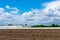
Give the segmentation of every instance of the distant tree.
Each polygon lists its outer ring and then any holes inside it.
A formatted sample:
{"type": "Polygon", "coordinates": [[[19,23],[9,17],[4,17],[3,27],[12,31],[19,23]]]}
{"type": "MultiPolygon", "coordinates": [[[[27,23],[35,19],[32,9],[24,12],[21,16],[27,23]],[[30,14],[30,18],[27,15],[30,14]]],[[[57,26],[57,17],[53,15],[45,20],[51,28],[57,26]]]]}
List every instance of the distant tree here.
{"type": "Polygon", "coordinates": [[[19,24],[16,24],[16,26],[19,26],[19,24]]]}
{"type": "Polygon", "coordinates": [[[0,26],[4,26],[4,24],[0,24],[0,26]]]}
{"type": "Polygon", "coordinates": [[[8,26],[13,26],[13,24],[8,24],[8,26]]]}
{"type": "Polygon", "coordinates": [[[23,26],[23,24],[20,24],[20,26],[23,26]]]}
{"type": "Polygon", "coordinates": [[[19,25],[24,27],[26,25],[23,24],[21,24],[19,25]]]}
{"type": "Polygon", "coordinates": [[[35,26],[31,26],[34,27],[46,27],[43,25],[33,25],[35,26]]]}
{"type": "Polygon", "coordinates": [[[40,25],[40,27],[46,27],[44,25],[40,25]]]}
{"type": "Polygon", "coordinates": [[[24,25],[27,26],[27,24],[24,25]]]}
{"type": "Polygon", "coordinates": [[[31,27],[41,27],[38,25],[34,25],[31,27]]]}
{"type": "Polygon", "coordinates": [[[59,25],[53,24],[51,24],[50,27],[57,27],[59,25]]]}

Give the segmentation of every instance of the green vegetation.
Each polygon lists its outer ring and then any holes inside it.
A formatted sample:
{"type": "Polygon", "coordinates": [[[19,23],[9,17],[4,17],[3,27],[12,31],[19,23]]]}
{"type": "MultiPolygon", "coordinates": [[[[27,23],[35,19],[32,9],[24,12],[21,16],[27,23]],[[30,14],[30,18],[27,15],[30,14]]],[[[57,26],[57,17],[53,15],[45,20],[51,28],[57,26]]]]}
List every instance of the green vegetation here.
{"type": "Polygon", "coordinates": [[[13,24],[8,24],[8,26],[13,26],[13,24]]]}
{"type": "Polygon", "coordinates": [[[52,24],[47,26],[45,25],[34,25],[31,27],[60,27],[60,25],[54,24],[52,24]]]}
{"type": "MultiPolygon", "coordinates": [[[[30,27],[60,27],[60,25],[54,24],[50,24],[52,25],[34,25],[30,27]]],[[[16,24],[16,26],[23,26],[27,26],[28,28],[28,24],[16,24]]],[[[7,24],[7,26],[15,26],[14,24],[7,24]]],[[[1,25],[0,26],[5,26],[3,24],[1,25]]]]}

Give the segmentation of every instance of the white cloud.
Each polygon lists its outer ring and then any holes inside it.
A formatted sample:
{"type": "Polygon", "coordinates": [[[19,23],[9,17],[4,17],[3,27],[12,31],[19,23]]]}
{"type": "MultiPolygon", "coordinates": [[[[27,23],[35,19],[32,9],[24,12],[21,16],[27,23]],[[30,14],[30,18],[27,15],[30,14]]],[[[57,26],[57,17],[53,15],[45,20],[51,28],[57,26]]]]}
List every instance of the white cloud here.
{"type": "MultiPolygon", "coordinates": [[[[29,18],[26,19],[30,19],[30,20],[26,22],[30,22],[31,24],[31,22],[35,24],[39,24],[44,23],[42,24],[47,23],[56,23],[57,20],[60,20],[60,7],[59,9],[60,5],[60,1],[51,1],[53,2],[44,3],[45,8],[42,10],[36,9],[32,9],[30,13],[30,11],[28,12],[23,13],[24,16],[29,18]],[[32,13],[33,16],[32,17],[30,16],[32,13]]],[[[59,23],[59,22],[58,21],[58,23],[59,23]]]]}
{"type": "Polygon", "coordinates": [[[4,8],[10,9],[10,6],[8,5],[4,8]]]}
{"type": "Polygon", "coordinates": [[[10,13],[14,14],[18,14],[19,10],[15,7],[13,9],[12,7],[10,13]]]}
{"type": "MultiPolygon", "coordinates": [[[[60,7],[60,1],[53,1],[53,2],[43,3],[44,6],[45,8],[43,10],[40,10],[40,9],[32,9],[30,11],[27,12],[25,12],[22,15],[16,15],[16,14],[18,14],[18,12],[20,12],[20,10],[18,10],[18,8],[14,7],[14,8],[11,8],[12,7],[6,6],[6,8],[10,8],[9,10],[10,10],[10,12],[6,12],[4,8],[0,8],[0,13],[1,15],[0,15],[0,22],[4,24],[12,23],[12,24],[29,24],[29,25],[33,25],[33,24],[48,24],[48,23],[56,23],[57,20],[60,20],[60,8],[59,7],[60,7]],[[15,15],[14,15],[15,14],[15,15]]],[[[58,23],[59,23],[59,22],[58,23]]]]}
{"type": "Polygon", "coordinates": [[[4,8],[8,8],[6,9],[10,10],[10,13],[15,14],[16,14],[20,11],[15,7],[13,7],[13,8],[8,5],[4,8]]]}
{"type": "Polygon", "coordinates": [[[45,3],[43,5],[46,7],[45,10],[53,9],[54,10],[59,8],[60,10],[59,6],[60,8],[60,1],[55,1],[51,2],[45,3]]]}
{"type": "MultiPolygon", "coordinates": [[[[44,11],[46,15],[50,15],[51,16],[50,20],[53,24],[53,21],[57,20],[55,19],[60,20],[60,7],[59,9],[60,5],[60,1],[54,1],[46,3],[42,4],[45,6],[45,9],[42,10],[44,11]]],[[[58,21],[58,23],[59,23],[59,22],[58,21]]]]}

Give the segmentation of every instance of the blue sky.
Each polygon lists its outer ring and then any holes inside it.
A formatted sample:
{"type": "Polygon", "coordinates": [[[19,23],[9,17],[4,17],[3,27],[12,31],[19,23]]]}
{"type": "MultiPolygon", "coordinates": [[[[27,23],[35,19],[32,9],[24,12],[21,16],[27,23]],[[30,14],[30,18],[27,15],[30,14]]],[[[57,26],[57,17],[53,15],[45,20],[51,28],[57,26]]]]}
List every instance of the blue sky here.
{"type": "Polygon", "coordinates": [[[3,24],[15,24],[13,25],[18,24],[26,24],[31,25],[44,24],[59,24],[60,22],[60,0],[0,0],[0,25],[3,24]],[[57,22],[56,23],[56,21],[57,21],[57,22]]]}
{"type": "Polygon", "coordinates": [[[51,0],[0,0],[0,7],[6,7],[4,6],[8,5],[12,7],[16,7],[20,9],[18,10],[22,10],[20,11],[23,12],[31,10],[31,8],[36,8],[40,9],[44,8],[40,5],[43,3],[53,1],[51,0]]]}

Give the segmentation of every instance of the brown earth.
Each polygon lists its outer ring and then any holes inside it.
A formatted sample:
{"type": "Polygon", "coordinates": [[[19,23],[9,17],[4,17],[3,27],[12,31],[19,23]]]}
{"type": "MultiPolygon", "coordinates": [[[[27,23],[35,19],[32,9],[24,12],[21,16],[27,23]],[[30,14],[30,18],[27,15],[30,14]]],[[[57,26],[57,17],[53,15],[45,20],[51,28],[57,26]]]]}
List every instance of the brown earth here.
{"type": "Polygon", "coordinates": [[[60,40],[60,30],[58,29],[0,29],[0,40],[60,40]]]}

